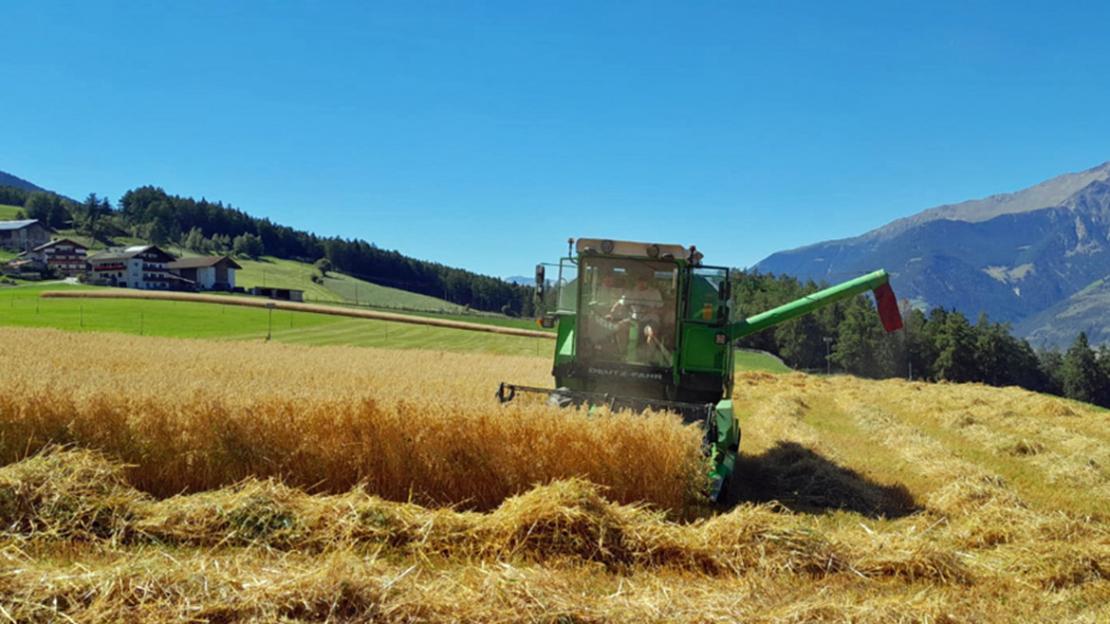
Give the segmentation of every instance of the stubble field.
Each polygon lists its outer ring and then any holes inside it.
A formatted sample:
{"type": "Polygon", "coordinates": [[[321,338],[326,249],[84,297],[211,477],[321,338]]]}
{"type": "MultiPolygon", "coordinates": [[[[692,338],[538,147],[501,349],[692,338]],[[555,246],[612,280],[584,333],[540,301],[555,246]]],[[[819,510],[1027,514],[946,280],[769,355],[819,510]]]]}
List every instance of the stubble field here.
{"type": "Polygon", "coordinates": [[[173,340],[21,329],[0,331],[0,621],[546,621],[844,621],[871,622],[1035,621],[1110,621],[1110,418],[1104,410],[1012,389],[753,373],[739,375],[735,396],[744,431],[740,477],[726,509],[701,504],[700,433],[668,415],[589,414],[553,410],[537,402],[498,406],[492,393],[500,379],[547,386],[547,358],[173,340]]]}

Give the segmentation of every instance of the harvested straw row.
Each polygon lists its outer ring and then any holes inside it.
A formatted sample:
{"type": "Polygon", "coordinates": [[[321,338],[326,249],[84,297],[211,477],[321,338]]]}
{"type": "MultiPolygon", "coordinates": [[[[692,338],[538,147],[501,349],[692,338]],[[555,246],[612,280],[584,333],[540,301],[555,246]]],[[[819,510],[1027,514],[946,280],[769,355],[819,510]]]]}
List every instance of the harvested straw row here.
{"type": "Polygon", "coordinates": [[[938,485],[968,478],[978,481],[995,481],[1026,502],[1036,499],[1054,507],[1062,502],[1074,510],[1110,516],[1110,450],[1107,445],[1110,422],[1106,412],[1070,406],[1066,400],[1043,397],[1018,389],[1008,389],[1005,395],[994,389],[948,385],[909,386],[903,382],[887,382],[872,385],[886,387],[882,394],[854,380],[838,396],[837,401],[863,429],[873,432],[887,447],[902,455],[938,485]],[[1054,427],[1059,417],[1053,406],[1079,414],[1087,430],[1054,427]],[[955,401],[949,395],[969,395],[971,400],[955,401]],[[1007,397],[1000,405],[987,403],[990,398],[1007,397]],[[911,390],[898,400],[892,391],[911,390]],[[1014,397],[1025,400],[1024,406],[1014,397]]]}
{"type": "MultiPolygon", "coordinates": [[[[1001,421],[1000,428],[1015,427],[1015,420],[1027,421],[1019,426],[1035,428],[1038,418],[1052,425],[1061,417],[1084,421],[1070,437],[1057,430],[1055,444],[1075,451],[1065,464],[1094,473],[1103,463],[1105,448],[1089,442],[1108,433],[1106,413],[1015,389],[867,381],[847,377],[823,379],[799,375],[781,376],[743,374],[738,380],[743,389],[738,407],[749,411],[749,459],[771,483],[784,482],[788,502],[815,485],[837,491],[823,476],[838,465],[868,471],[880,481],[899,475],[914,487],[906,492],[925,510],[897,521],[898,532],[893,534],[907,556],[920,544],[940,545],[940,552],[960,552],[976,575],[994,575],[1020,568],[1027,582],[1049,590],[1094,580],[1110,590],[1105,571],[1110,562],[1110,508],[1099,487],[1080,489],[1054,487],[1052,473],[1031,470],[1027,459],[995,451],[1003,438],[954,435],[947,425],[974,410],[974,418],[986,425],[1001,421]],[[751,440],[760,436],[779,442],[759,455],[752,447],[751,440]],[[1008,406],[993,414],[991,406],[1008,406]],[[795,475],[805,483],[792,486],[795,475]]],[[[827,505],[835,508],[856,493],[873,493],[878,483],[864,479],[852,484],[827,505]]],[[[861,535],[837,531],[838,540],[849,541],[861,535]]],[[[850,506],[868,510],[867,504],[850,506]]]]}
{"type": "Polygon", "coordinates": [[[724,516],[678,525],[643,507],[617,505],[601,497],[598,487],[576,480],[553,483],[508,500],[490,513],[460,512],[385,501],[356,490],[336,496],[311,496],[277,483],[250,481],[222,490],[156,501],[126,485],[121,465],[93,452],[55,449],[0,470],[0,607],[19,621],[49,621],[64,613],[77,619],[158,620],[171,614],[224,621],[275,618],[316,621],[329,619],[516,621],[524,614],[544,622],[557,615],[602,622],[625,616],[638,621],[668,621],[678,618],[767,621],[944,621],[948,619],[1048,619],[1100,621],[1108,606],[1110,547],[1104,535],[1083,545],[1038,540],[995,551],[980,559],[951,548],[939,534],[915,526],[881,530],[821,529],[821,521],[766,505],[740,507],[724,516]]]}
{"type": "MultiPolygon", "coordinates": [[[[1027,458],[997,452],[998,442],[952,432],[964,415],[1005,430],[1007,444],[1041,419],[1061,426],[1044,445],[1099,462],[1108,416],[1017,390],[801,376],[742,375],[736,398],[747,432],[743,474],[759,478],[771,495],[800,510],[790,495],[822,493],[816,507],[841,510],[825,514],[793,513],[774,505],[744,505],[717,517],[677,525],[649,508],[614,504],[619,492],[661,492],[656,483],[634,484],[629,474],[657,480],[665,471],[633,457],[590,479],[623,486],[600,490],[584,480],[552,476],[572,464],[557,455],[596,452],[609,442],[585,443],[554,426],[555,441],[546,447],[493,432],[517,446],[497,458],[496,469],[540,463],[540,488],[519,484],[506,501],[491,496],[487,514],[384,501],[363,488],[248,479],[233,486],[159,500],[133,488],[138,478],[156,479],[162,461],[176,462],[175,430],[195,460],[227,441],[228,457],[250,452],[253,436],[209,433],[191,420],[207,405],[264,421],[249,432],[265,434],[268,424],[306,439],[335,424],[320,417],[298,432],[301,405],[324,415],[327,406],[373,401],[382,410],[406,409],[417,422],[489,409],[491,390],[508,369],[512,379],[541,386],[550,374],[544,359],[268,345],[228,345],[53,332],[0,330],[0,393],[17,397],[0,411],[0,441],[19,459],[26,431],[66,431],[90,447],[154,450],[127,457],[130,469],[86,451],[51,452],[0,469],[0,621],[494,621],[715,621],[798,622],[1110,621],[1110,524],[1104,501],[1011,470],[1031,466],[1027,458]],[[870,517],[875,486],[902,483],[925,510],[886,519],[870,517]],[[25,419],[36,402],[60,401],[71,401],[37,426],[25,419]],[[287,403],[288,413],[273,409],[272,399],[287,403]],[[144,412],[149,404],[162,411],[158,419],[144,412]],[[110,393],[125,387],[127,400],[110,393]]],[[[323,452],[286,471],[304,477],[329,461],[323,452]]],[[[256,469],[270,467],[272,449],[287,448],[263,436],[256,469]]],[[[324,433],[332,452],[345,453],[341,432],[324,433]]],[[[526,420],[545,407],[521,405],[526,420]]],[[[667,451],[696,446],[696,434],[667,451]]],[[[606,419],[586,418],[584,424],[604,427],[606,419]]],[[[517,413],[493,407],[490,418],[517,413]]],[[[227,477],[253,466],[240,464],[227,477]]]]}
{"type": "Polygon", "coordinates": [[[750,622],[756,624],[851,622],[862,624],[920,624],[942,622],[1104,621],[1110,612],[1090,588],[1070,591],[1064,596],[1039,592],[1015,583],[971,587],[922,584],[884,583],[842,576],[810,579],[773,575],[713,578],[656,570],[616,575],[594,566],[552,567],[503,562],[499,564],[399,561],[348,551],[336,551],[317,556],[252,550],[184,551],[97,549],[80,563],[63,564],[81,550],[69,548],[64,557],[13,554],[10,572],[0,576],[0,608],[11,620],[22,622],[381,622],[588,623],[619,622],[750,622]]]}
{"type": "Polygon", "coordinates": [[[121,289],[100,290],[44,291],[40,296],[46,298],[134,299],[161,300],[230,305],[259,308],[266,308],[405,323],[535,338],[554,339],[556,334],[549,332],[507,327],[378,311],[347,308],[335,306],[222,295],[209,295],[192,293],[148,291],[121,289]]]}
{"type": "Polygon", "coordinates": [[[848,541],[832,540],[808,528],[805,519],[769,505],[742,507],[723,515],[685,525],[668,522],[661,513],[638,506],[618,505],[602,497],[600,487],[578,479],[550,483],[509,499],[489,513],[431,510],[412,504],[387,502],[356,489],[338,496],[311,496],[275,482],[248,481],[220,490],[156,501],[128,486],[123,466],[95,452],[53,449],[0,469],[0,524],[8,535],[39,543],[45,540],[80,541],[107,539],[114,543],[194,547],[257,546],[300,552],[320,552],[365,547],[406,556],[441,556],[465,560],[594,562],[614,571],[665,568],[715,575],[743,575],[757,571],[818,577],[840,574],[953,584],[969,584],[971,575],[952,554],[898,535],[848,541]]]}

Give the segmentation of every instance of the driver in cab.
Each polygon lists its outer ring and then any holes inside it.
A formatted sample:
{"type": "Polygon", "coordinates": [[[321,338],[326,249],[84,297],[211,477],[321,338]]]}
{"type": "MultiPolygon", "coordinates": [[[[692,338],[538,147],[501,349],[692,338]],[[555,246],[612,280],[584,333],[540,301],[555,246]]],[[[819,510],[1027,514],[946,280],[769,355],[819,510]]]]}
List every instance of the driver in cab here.
{"type": "Polygon", "coordinates": [[[617,341],[619,350],[624,351],[630,339],[627,329],[633,321],[638,322],[640,331],[638,338],[650,349],[646,355],[651,360],[656,355],[662,355],[664,360],[669,361],[669,356],[666,352],[658,354],[655,352],[663,349],[658,330],[660,326],[664,304],[663,296],[652,282],[650,274],[641,274],[636,277],[635,287],[625,292],[614,302],[605,318],[615,324],[614,336],[617,341]]]}

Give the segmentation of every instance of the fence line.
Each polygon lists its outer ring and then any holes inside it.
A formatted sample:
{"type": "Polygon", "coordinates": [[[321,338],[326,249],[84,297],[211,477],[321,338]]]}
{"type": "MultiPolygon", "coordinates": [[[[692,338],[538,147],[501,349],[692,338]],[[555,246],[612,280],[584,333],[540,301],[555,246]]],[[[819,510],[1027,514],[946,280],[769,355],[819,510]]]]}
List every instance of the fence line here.
{"type": "Polygon", "coordinates": [[[206,303],[304,312],[432,326],[515,336],[554,339],[555,333],[443,319],[412,316],[402,314],[295,302],[257,299],[225,295],[210,295],[176,292],[144,291],[121,290],[103,291],[43,291],[40,296],[44,298],[76,298],[158,300],[206,303]]]}

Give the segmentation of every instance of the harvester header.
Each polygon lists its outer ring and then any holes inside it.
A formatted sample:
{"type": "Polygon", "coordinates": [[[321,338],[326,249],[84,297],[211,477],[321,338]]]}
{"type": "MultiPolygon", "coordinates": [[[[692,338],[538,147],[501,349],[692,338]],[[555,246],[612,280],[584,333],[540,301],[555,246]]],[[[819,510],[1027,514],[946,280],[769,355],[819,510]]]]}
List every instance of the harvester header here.
{"type": "Polygon", "coordinates": [[[703,265],[703,255],[693,246],[583,238],[571,243],[572,254],[559,261],[557,277],[551,285],[543,264],[537,267],[537,305],[543,325],[557,328],[553,368],[556,389],[545,389],[502,383],[497,393],[502,402],[512,400],[518,392],[544,392],[559,405],[585,404],[637,410],[652,409],[673,411],[705,427],[707,454],[713,459],[711,497],[716,498],[725,479],[732,473],[741,433],[732,412],[733,368],[733,345],[736,340],[870,290],[874,292],[884,328],[893,332],[903,325],[887,272],[880,270],[861,276],[742,320],[732,320],[731,270],[725,267],[703,265]]]}

